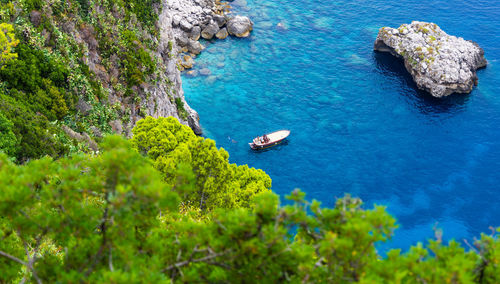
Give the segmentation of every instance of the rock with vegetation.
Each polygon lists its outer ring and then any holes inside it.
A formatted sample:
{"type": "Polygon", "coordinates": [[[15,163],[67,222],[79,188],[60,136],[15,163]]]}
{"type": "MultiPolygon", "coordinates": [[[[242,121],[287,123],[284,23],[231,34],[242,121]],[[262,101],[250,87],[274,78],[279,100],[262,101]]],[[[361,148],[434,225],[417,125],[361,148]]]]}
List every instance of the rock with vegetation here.
{"type": "Polygon", "coordinates": [[[469,93],[478,82],[476,70],[486,66],[487,62],[484,56],[484,51],[477,43],[446,34],[436,24],[415,21],[410,24],[403,24],[398,28],[382,27],[374,44],[374,51],[389,52],[395,56],[403,59],[406,68],[420,89],[427,91],[434,97],[443,97],[455,93],[469,93]]]}
{"type": "Polygon", "coordinates": [[[14,135],[16,143],[1,143],[0,150],[6,152],[19,163],[47,155],[58,157],[83,150],[90,150],[86,143],[72,137],[63,129],[70,129],[83,137],[89,136],[97,142],[105,135],[117,131],[129,136],[135,122],[145,116],[174,116],[183,123],[191,126],[196,133],[201,133],[197,113],[185,103],[184,107],[189,116],[180,116],[174,99],[179,98],[185,102],[176,57],[177,49],[169,12],[160,0],[58,1],[7,0],[0,3],[0,80],[2,84],[0,91],[0,110],[6,125],[14,135]]]}
{"type": "Polygon", "coordinates": [[[227,23],[227,29],[229,34],[238,37],[248,37],[253,29],[253,23],[248,17],[242,16],[238,16],[231,18],[227,23]]]}

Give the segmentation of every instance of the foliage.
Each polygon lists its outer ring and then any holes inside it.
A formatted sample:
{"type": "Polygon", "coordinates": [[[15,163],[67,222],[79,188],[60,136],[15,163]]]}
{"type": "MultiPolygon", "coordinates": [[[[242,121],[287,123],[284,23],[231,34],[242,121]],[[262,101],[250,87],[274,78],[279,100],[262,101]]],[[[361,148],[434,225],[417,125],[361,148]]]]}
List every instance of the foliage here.
{"type": "MultiPolygon", "coordinates": [[[[48,121],[45,116],[35,113],[27,106],[23,102],[4,94],[0,90],[0,111],[8,121],[4,126],[7,128],[12,124],[11,130],[17,139],[14,147],[9,147],[10,151],[6,151],[11,157],[15,157],[18,162],[24,162],[28,160],[42,157],[48,155],[55,157],[60,157],[68,152],[68,146],[57,140],[57,135],[63,135],[62,130],[52,123],[48,121]]],[[[6,137],[11,137],[8,131],[6,137]]],[[[9,145],[13,145],[11,142],[9,145]]]]}
{"type": "Polygon", "coordinates": [[[187,120],[188,114],[184,107],[184,104],[181,98],[175,98],[175,102],[178,113],[180,118],[184,120],[187,120]]]}
{"type": "Polygon", "coordinates": [[[160,173],[153,169],[149,161],[131,148],[131,144],[119,137],[107,137],[102,147],[104,152],[99,156],[78,155],[56,161],[46,158],[17,167],[0,154],[0,266],[0,282],[35,281],[39,282],[144,283],[191,282],[244,283],[341,283],[350,282],[373,283],[498,283],[500,250],[497,234],[483,236],[475,244],[474,250],[466,252],[458,243],[442,244],[439,236],[425,247],[419,244],[403,255],[399,250],[390,251],[386,258],[380,258],[374,245],[391,237],[395,226],[395,220],[386,213],[382,206],[367,211],[359,199],[346,196],[337,200],[333,208],[323,208],[317,201],[307,202],[304,193],[296,190],[288,198],[294,204],[280,207],[277,195],[267,191],[254,196],[252,208],[214,209],[199,220],[197,213],[189,210],[179,211],[179,196],[191,191],[193,175],[188,164],[177,167],[177,178],[172,185],[164,183],[160,173]]]}
{"type": "Polygon", "coordinates": [[[13,126],[14,126],[12,122],[5,117],[1,112],[0,115],[0,152],[3,152],[10,156],[15,156],[15,155],[17,151],[18,142],[16,137],[12,130],[13,126]]]}
{"type": "Polygon", "coordinates": [[[152,75],[155,69],[155,65],[151,57],[134,33],[128,30],[122,31],[122,40],[124,43],[124,49],[121,55],[122,59],[121,61],[122,67],[126,81],[129,87],[136,86],[144,83],[148,75],[152,75]]]}
{"type": "Polygon", "coordinates": [[[184,201],[188,207],[196,207],[206,211],[216,208],[227,208],[248,207],[253,196],[260,192],[270,191],[271,179],[263,171],[245,166],[237,166],[228,162],[228,153],[223,149],[217,149],[213,140],[197,137],[190,128],[181,124],[173,117],[155,119],[150,116],[145,119],[138,121],[134,129],[132,142],[139,151],[153,159],[155,167],[161,171],[167,183],[172,184],[177,178],[177,165],[181,162],[190,166],[197,178],[194,192],[186,193],[184,201]]]}
{"type": "Polygon", "coordinates": [[[18,46],[19,40],[15,39],[14,29],[12,25],[7,23],[0,23],[0,67],[3,67],[4,64],[10,60],[17,58],[17,53],[13,52],[14,47],[18,46]]]}

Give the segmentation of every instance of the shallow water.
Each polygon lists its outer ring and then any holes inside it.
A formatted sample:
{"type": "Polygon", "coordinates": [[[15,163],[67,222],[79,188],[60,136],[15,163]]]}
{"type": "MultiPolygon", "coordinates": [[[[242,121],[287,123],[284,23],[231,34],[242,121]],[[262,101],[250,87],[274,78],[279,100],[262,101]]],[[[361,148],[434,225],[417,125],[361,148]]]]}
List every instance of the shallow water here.
{"type": "Polygon", "coordinates": [[[199,112],[205,135],[229,152],[231,162],[264,169],[273,178],[273,191],[283,195],[298,187],[307,193],[308,198],[322,201],[324,205],[332,206],[336,198],[347,192],[360,197],[370,206],[374,203],[388,206],[388,211],[396,217],[400,226],[390,246],[406,248],[433,235],[433,228],[436,223],[443,229],[445,238],[470,239],[482,232],[489,232],[488,226],[500,226],[500,207],[498,203],[500,172],[500,87],[500,1],[355,1],[237,0],[231,3],[238,14],[249,15],[255,23],[251,38],[205,42],[207,48],[196,60],[196,69],[209,68],[212,74],[206,77],[183,77],[183,85],[188,103],[199,112]],[[383,26],[397,27],[413,20],[436,22],[447,33],[476,41],[485,51],[489,66],[478,72],[479,84],[470,95],[456,95],[440,100],[418,90],[401,62],[386,54],[373,53],[372,48],[379,28],[383,26]],[[255,136],[279,129],[290,129],[291,133],[288,143],[260,153],[250,151],[247,143],[255,136]],[[278,28],[277,23],[283,23],[286,29],[278,28]]]}

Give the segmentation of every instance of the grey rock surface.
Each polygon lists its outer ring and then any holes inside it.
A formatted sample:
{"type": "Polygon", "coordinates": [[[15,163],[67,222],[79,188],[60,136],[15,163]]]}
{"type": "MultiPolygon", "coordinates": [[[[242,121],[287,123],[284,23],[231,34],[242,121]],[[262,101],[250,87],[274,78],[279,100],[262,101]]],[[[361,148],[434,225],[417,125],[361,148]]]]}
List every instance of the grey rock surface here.
{"type": "Polygon", "coordinates": [[[227,29],[229,34],[238,37],[248,37],[253,29],[253,23],[248,17],[244,16],[238,16],[231,18],[227,23],[227,29]]]}
{"type": "Polygon", "coordinates": [[[221,29],[224,25],[225,25],[227,21],[225,17],[226,16],[215,14],[213,15],[213,19],[217,24],[221,29]]]}
{"type": "Polygon", "coordinates": [[[214,36],[219,30],[219,26],[214,22],[212,22],[205,27],[201,33],[201,36],[205,39],[212,39],[214,36]]]}
{"type": "Polygon", "coordinates": [[[189,40],[188,39],[187,48],[190,53],[197,54],[199,54],[204,48],[204,47],[199,41],[189,40]]]}
{"type": "Polygon", "coordinates": [[[225,39],[229,35],[226,28],[225,27],[221,29],[217,32],[216,37],[216,38],[221,39],[225,39]]]}
{"type": "Polygon", "coordinates": [[[404,24],[397,28],[384,27],[380,29],[374,45],[374,50],[382,52],[389,52],[395,56],[404,60],[405,67],[411,75],[419,88],[428,92],[435,97],[443,97],[455,93],[469,93],[478,81],[476,70],[487,65],[483,50],[477,43],[446,34],[436,24],[432,23],[414,21],[410,24],[404,24]]]}
{"type": "Polygon", "coordinates": [[[191,31],[189,35],[189,38],[196,41],[199,40],[201,33],[201,28],[198,26],[194,26],[191,31]]]}

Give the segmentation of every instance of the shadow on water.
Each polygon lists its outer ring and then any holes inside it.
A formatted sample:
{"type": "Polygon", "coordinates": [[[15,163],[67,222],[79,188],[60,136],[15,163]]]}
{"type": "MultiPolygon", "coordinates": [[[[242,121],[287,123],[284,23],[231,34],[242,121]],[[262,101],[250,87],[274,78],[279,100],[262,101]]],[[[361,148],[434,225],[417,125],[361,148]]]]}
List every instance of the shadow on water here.
{"type": "Polygon", "coordinates": [[[389,53],[383,52],[373,52],[373,60],[374,60],[377,72],[384,76],[397,78],[401,83],[403,88],[401,88],[400,94],[404,96],[408,103],[417,107],[422,114],[430,115],[432,116],[447,113],[455,113],[463,111],[470,97],[469,94],[455,94],[442,98],[435,98],[427,92],[419,89],[409,73],[405,68],[403,60],[396,58],[389,53]]]}

